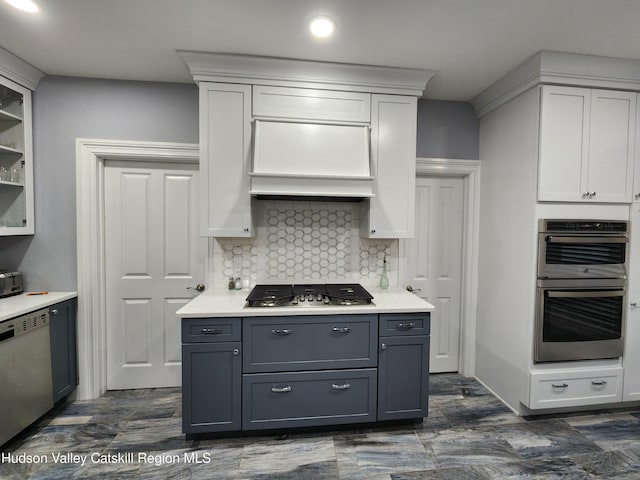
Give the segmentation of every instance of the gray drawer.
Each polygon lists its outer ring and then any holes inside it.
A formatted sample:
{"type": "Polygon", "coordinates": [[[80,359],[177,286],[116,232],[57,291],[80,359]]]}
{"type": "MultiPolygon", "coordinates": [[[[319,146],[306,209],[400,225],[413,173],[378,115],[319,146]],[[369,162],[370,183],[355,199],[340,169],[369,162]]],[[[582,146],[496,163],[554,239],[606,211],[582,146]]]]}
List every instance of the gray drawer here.
{"type": "Polygon", "coordinates": [[[376,369],[351,370],[263,374],[243,374],[243,428],[248,430],[312,426],[376,421],[377,380],[376,369]]]}
{"type": "Polygon", "coordinates": [[[319,315],[317,316],[271,317],[245,318],[243,334],[243,373],[311,370],[318,369],[377,367],[377,315],[319,315]]]}
{"type": "Polygon", "coordinates": [[[430,313],[426,312],[424,313],[398,314],[380,314],[380,337],[387,336],[409,335],[413,336],[430,334],[430,313]]]}
{"type": "Polygon", "coordinates": [[[182,318],[182,343],[208,343],[228,341],[241,341],[241,318],[221,318],[182,318]]]}

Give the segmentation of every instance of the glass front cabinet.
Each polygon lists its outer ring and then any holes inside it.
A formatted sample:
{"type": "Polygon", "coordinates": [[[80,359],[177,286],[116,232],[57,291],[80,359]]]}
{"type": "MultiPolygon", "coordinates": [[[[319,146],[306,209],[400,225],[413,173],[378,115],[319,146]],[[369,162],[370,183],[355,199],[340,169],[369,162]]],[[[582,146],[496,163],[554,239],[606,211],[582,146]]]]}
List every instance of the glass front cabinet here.
{"type": "Polygon", "coordinates": [[[32,145],[32,133],[31,128],[32,122],[31,91],[5,78],[0,75],[0,236],[15,235],[26,235],[34,233],[33,202],[32,145]]]}

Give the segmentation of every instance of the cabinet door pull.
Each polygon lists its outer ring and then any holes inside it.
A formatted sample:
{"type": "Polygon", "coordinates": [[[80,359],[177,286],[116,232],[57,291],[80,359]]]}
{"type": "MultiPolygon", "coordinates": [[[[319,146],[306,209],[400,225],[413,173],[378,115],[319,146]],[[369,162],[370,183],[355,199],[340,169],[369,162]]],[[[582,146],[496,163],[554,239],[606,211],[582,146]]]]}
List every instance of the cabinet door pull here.
{"type": "Polygon", "coordinates": [[[272,334],[275,335],[288,335],[292,333],[292,330],[290,329],[272,329],[272,334]]]}
{"type": "Polygon", "coordinates": [[[223,329],[219,328],[212,328],[206,327],[201,329],[201,334],[206,335],[214,335],[221,334],[223,333],[223,329]]]}
{"type": "Polygon", "coordinates": [[[238,356],[239,354],[239,348],[238,350],[237,348],[233,350],[233,354],[234,356],[238,356]]]}
{"type": "Polygon", "coordinates": [[[351,386],[349,383],[345,383],[340,385],[338,384],[332,383],[331,385],[331,389],[334,390],[346,390],[351,388],[351,386]]]}
{"type": "Polygon", "coordinates": [[[284,387],[273,386],[271,387],[271,391],[274,393],[287,393],[292,391],[292,387],[289,385],[288,385],[284,387]]]}
{"type": "Polygon", "coordinates": [[[58,314],[58,310],[56,309],[52,309],[51,312],[52,315],[56,315],[58,314]]]}
{"type": "Polygon", "coordinates": [[[387,344],[383,343],[381,345],[381,349],[384,350],[388,349],[387,348],[387,344]]]}
{"type": "Polygon", "coordinates": [[[561,384],[552,384],[552,387],[555,388],[567,388],[569,385],[567,383],[563,383],[561,384]]]}
{"type": "Polygon", "coordinates": [[[415,327],[415,323],[414,322],[411,322],[407,323],[398,323],[396,327],[396,329],[401,330],[409,330],[414,328],[415,327]]]}
{"type": "Polygon", "coordinates": [[[602,386],[607,385],[607,381],[603,380],[599,381],[591,381],[591,384],[594,386],[602,386]]]}
{"type": "Polygon", "coordinates": [[[351,328],[349,327],[333,327],[332,331],[336,333],[349,333],[351,330],[351,328]]]}

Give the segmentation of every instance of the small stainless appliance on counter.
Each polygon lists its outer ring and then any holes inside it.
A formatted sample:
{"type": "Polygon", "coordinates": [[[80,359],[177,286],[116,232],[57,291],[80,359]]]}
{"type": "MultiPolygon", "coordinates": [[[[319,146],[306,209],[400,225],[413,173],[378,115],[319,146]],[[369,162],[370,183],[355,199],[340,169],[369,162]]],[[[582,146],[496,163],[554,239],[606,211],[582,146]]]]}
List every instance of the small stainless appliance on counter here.
{"type": "Polygon", "coordinates": [[[0,297],[5,297],[22,293],[24,291],[23,278],[22,274],[20,272],[8,270],[0,270],[0,297]]]}

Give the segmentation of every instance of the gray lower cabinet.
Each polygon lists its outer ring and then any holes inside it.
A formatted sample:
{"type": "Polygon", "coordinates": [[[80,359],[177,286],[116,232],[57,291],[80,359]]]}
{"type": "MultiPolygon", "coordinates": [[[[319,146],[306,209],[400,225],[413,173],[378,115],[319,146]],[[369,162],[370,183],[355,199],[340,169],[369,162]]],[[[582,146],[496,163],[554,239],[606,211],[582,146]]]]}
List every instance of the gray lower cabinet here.
{"type": "Polygon", "coordinates": [[[241,352],[242,346],[240,334],[241,328],[240,319],[209,318],[205,319],[185,319],[182,324],[182,380],[183,432],[188,433],[198,433],[240,430],[242,425],[241,408],[242,370],[241,352]]]}
{"type": "Polygon", "coordinates": [[[429,314],[413,314],[391,315],[380,315],[380,344],[378,370],[378,410],[377,417],[379,421],[421,418],[427,416],[428,408],[429,378],[430,318],[429,314]]]}
{"type": "Polygon", "coordinates": [[[428,393],[429,313],[409,314],[324,315],[238,318],[186,318],[182,320],[183,430],[186,434],[242,430],[256,430],[372,422],[399,419],[419,419],[427,415],[428,393]]]}
{"type": "Polygon", "coordinates": [[[67,396],[74,391],[78,383],[77,364],[76,331],[76,299],[71,299],[53,305],[49,308],[50,322],[49,320],[53,395],[53,401],[56,402],[67,396]]]}
{"type": "Polygon", "coordinates": [[[320,371],[268,374],[247,374],[243,376],[243,429],[247,430],[289,427],[300,427],[367,422],[372,422],[376,420],[377,373],[375,368],[362,369],[320,371]]]}

